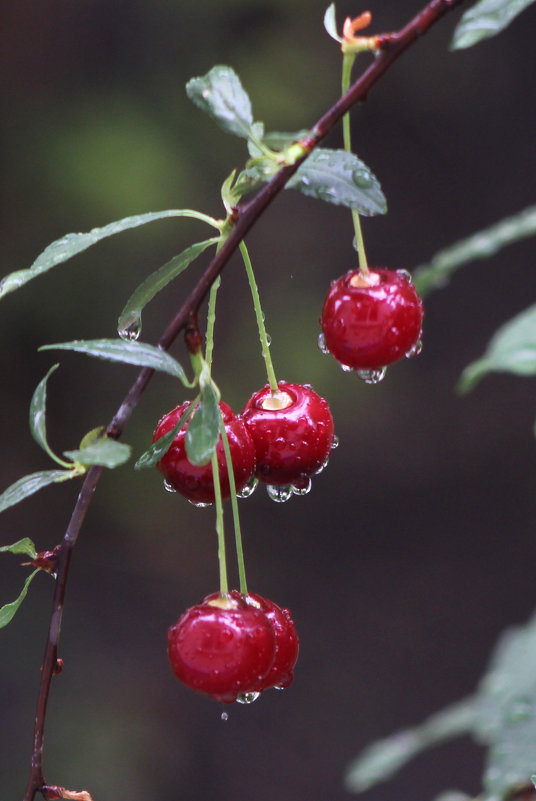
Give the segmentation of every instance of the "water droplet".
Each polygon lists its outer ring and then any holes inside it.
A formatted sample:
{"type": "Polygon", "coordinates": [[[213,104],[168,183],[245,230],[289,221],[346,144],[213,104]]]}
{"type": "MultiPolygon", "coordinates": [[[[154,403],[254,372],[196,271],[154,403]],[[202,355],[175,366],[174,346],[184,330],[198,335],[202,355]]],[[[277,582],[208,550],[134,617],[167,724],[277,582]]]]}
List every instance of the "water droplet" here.
{"type": "Polygon", "coordinates": [[[398,269],[397,268],[396,273],[402,277],[406,278],[407,280],[411,281],[412,279],[411,275],[409,271],[404,269],[398,269]]]}
{"type": "Polygon", "coordinates": [[[221,714],[221,720],[224,721],[228,721],[229,717],[229,715],[227,711],[223,711],[221,714]]]}
{"type": "Polygon", "coordinates": [[[292,485],[291,489],[293,494],[298,496],[302,496],[307,494],[310,492],[312,484],[310,477],[305,483],[301,486],[292,485]]]}
{"type": "Polygon", "coordinates": [[[329,350],[326,344],[325,336],[323,332],[321,332],[318,337],[318,347],[323,354],[328,354],[329,350]]]}
{"type": "Polygon", "coordinates": [[[332,451],[333,450],[337,448],[339,444],[340,440],[340,438],[335,434],[334,434],[331,446],[332,451]]]}
{"type": "Polygon", "coordinates": [[[371,187],[373,183],[372,178],[370,174],[367,170],[361,169],[357,169],[352,172],[352,179],[354,183],[358,188],[363,189],[367,189],[371,187]]]}
{"type": "Polygon", "coordinates": [[[250,480],[241,491],[237,493],[237,498],[246,498],[250,496],[255,490],[259,482],[257,477],[253,476],[250,480]]]}
{"type": "Polygon", "coordinates": [[[204,508],[208,507],[212,505],[211,503],[197,502],[193,501],[190,499],[188,499],[191,504],[197,508],[204,508]]]}
{"type": "Polygon", "coordinates": [[[270,346],[272,341],[272,340],[271,336],[267,333],[266,332],[266,337],[267,345],[270,346]]]}
{"type": "Polygon", "coordinates": [[[313,386],[310,384],[304,384],[303,387],[309,390],[313,390],[313,386]]]}
{"type": "Polygon", "coordinates": [[[324,461],[324,463],[315,471],[314,475],[318,475],[323,472],[323,470],[327,467],[329,460],[329,458],[324,461]]]}
{"type": "Polygon", "coordinates": [[[361,370],[356,371],[357,376],[366,383],[371,385],[376,384],[380,382],[384,379],[386,372],[387,367],[384,367],[379,369],[361,370]]]}
{"type": "Polygon", "coordinates": [[[413,346],[405,355],[406,358],[413,358],[420,354],[422,350],[423,346],[422,340],[419,338],[413,346]]]}
{"type": "Polygon", "coordinates": [[[288,501],[292,497],[293,491],[291,486],[284,486],[266,485],[267,493],[271,500],[278,503],[282,503],[288,501]]]}
{"type": "Polygon", "coordinates": [[[125,341],[134,341],[138,340],[141,333],[141,318],[139,314],[136,314],[127,318],[122,326],[118,330],[119,337],[125,341]]]}
{"type": "Polygon", "coordinates": [[[279,685],[275,684],[277,685],[273,685],[273,689],[275,689],[281,691],[287,689],[285,686],[279,685]]]}
{"type": "Polygon", "coordinates": [[[309,186],[310,184],[310,179],[306,176],[302,176],[301,179],[301,183],[305,186],[309,186]]]}
{"type": "Polygon", "coordinates": [[[174,493],[176,492],[176,489],[166,480],[163,481],[164,488],[167,492],[174,493]]]}
{"type": "Polygon", "coordinates": [[[348,365],[340,363],[340,366],[344,373],[345,372],[351,372],[353,368],[348,365]]]}
{"type": "Polygon", "coordinates": [[[239,693],[237,696],[236,701],[241,704],[250,704],[257,700],[260,696],[260,692],[246,692],[244,693],[239,693]]]}

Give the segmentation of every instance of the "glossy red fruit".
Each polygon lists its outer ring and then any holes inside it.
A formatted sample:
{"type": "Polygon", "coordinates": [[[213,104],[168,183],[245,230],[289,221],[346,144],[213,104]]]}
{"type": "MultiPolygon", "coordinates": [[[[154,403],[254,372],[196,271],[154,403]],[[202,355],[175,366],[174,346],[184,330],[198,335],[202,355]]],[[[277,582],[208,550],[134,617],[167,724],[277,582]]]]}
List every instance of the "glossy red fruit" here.
{"type": "Polygon", "coordinates": [[[328,403],[309,386],[279,382],[277,395],[273,395],[268,385],[254,394],[243,409],[242,416],[254,442],[256,454],[256,476],[262,481],[273,486],[285,486],[292,485],[299,489],[308,485],[310,476],[319,471],[328,459],[334,438],[334,426],[328,403]]]}
{"type": "Polygon", "coordinates": [[[257,607],[246,604],[242,598],[215,595],[188,609],[168,632],[168,655],[172,669],[178,679],[194,690],[205,693],[220,701],[232,703],[243,694],[252,693],[267,675],[273,664],[276,650],[274,628],[265,613],[257,607]]]}
{"type": "Polygon", "coordinates": [[[293,670],[298,657],[299,647],[299,641],[290,611],[280,607],[272,601],[250,592],[245,599],[247,603],[255,605],[262,610],[272,625],[275,633],[276,648],[274,662],[267,675],[258,686],[259,691],[274,687],[281,689],[289,687],[293,680],[293,670]]]}
{"type": "Polygon", "coordinates": [[[321,322],[326,347],[342,365],[355,370],[379,370],[405,356],[416,354],[420,348],[420,342],[424,312],[423,305],[407,272],[382,268],[371,268],[368,275],[364,275],[358,270],[350,271],[332,283],[323,307],[321,322]]]}
{"type": "MultiPolygon", "coordinates": [[[[193,465],[188,459],[185,446],[185,438],[188,422],[177,433],[171,446],[163,458],[158,462],[157,466],[164,476],[166,483],[194,503],[205,504],[215,502],[211,462],[202,466],[193,465]]],[[[229,443],[237,494],[245,487],[253,476],[255,465],[255,448],[249,432],[240,417],[236,416],[227,404],[219,402],[229,443]]],[[[169,432],[177,423],[188,407],[189,402],[185,402],[164,416],[159,422],[153,436],[153,442],[169,432]]],[[[223,444],[221,438],[216,449],[222,495],[223,499],[230,497],[229,481],[223,444]]]]}

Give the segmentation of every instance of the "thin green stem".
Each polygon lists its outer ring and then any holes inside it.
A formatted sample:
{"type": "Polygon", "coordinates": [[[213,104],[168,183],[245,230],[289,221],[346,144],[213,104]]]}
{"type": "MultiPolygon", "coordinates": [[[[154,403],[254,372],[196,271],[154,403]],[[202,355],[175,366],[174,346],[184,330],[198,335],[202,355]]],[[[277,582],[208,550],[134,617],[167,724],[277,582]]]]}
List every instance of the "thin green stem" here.
{"type": "Polygon", "coordinates": [[[225,546],[223,507],[219,474],[219,470],[216,451],[214,451],[211,462],[212,467],[216,512],[216,528],[218,540],[218,553],[220,580],[220,594],[224,595],[228,593],[228,583],[225,546]]]}
{"type": "Polygon", "coordinates": [[[241,531],[234,473],[229,443],[222,416],[220,411],[220,429],[225,456],[228,474],[235,536],[235,541],[238,567],[240,591],[242,595],[247,595],[247,588],[245,564],[241,531]]]}
{"type": "Polygon", "coordinates": [[[262,349],[262,353],[265,363],[268,381],[273,395],[278,391],[278,386],[272,362],[266,330],[264,323],[264,318],[257,285],[248,251],[245,243],[242,239],[239,246],[241,252],[249,282],[255,311],[262,349]]]}
{"type": "MultiPolygon", "coordinates": [[[[355,209],[351,209],[360,269],[363,273],[368,273],[368,266],[359,214],[355,209]]],[[[351,84],[351,74],[353,65],[356,57],[356,53],[345,53],[343,57],[342,80],[342,95],[346,94],[351,84]]],[[[352,152],[351,139],[350,115],[347,111],[342,120],[344,149],[348,152],[352,152]]]]}
{"type": "Polygon", "coordinates": [[[212,285],[209,296],[208,306],[206,338],[205,358],[210,370],[212,363],[212,359],[214,343],[214,336],[215,314],[217,296],[219,288],[221,284],[221,276],[219,276],[212,285]]]}

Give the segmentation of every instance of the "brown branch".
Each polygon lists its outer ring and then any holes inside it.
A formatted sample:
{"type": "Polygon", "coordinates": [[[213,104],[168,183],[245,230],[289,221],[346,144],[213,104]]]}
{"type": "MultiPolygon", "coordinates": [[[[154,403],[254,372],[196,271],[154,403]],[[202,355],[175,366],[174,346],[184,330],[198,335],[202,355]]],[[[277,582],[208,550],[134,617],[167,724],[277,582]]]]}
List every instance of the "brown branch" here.
{"type": "MultiPolygon", "coordinates": [[[[449,11],[462,4],[466,0],[432,0],[400,31],[379,36],[380,53],[350,88],[313,126],[312,133],[303,143],[308,152],[294,164],[282,168],[250,202],[236,209],[233,229],[222,247],[208,266],[174,318],[162,334],[157,346],[166,351],[198,311],[212,284],[220,274],[234,252],[255,223],[284,187],[306,157],[333,128],[353,105],[366,99],[370,90],[380,79],[397,58],[449,11]]],[[[57,672],[58,660],[57,654],[69,568],[72,552],[98,482],[103,471],[103,467],[92,467],[87,474],[73,511],[70,522],[62,542],[57,551],[57,577],[51,619],[42,670],[40,689],[37,703],[30,774],[24,801],[32,801],[38,791],[46,798],[51,797],[43,775],[43,742],[47,705],[52,677],[57,672]]],[[[153,369],[143,368],[107,428],[107,435],[114,438],[119,437],[154,373],[153,369]]]]}

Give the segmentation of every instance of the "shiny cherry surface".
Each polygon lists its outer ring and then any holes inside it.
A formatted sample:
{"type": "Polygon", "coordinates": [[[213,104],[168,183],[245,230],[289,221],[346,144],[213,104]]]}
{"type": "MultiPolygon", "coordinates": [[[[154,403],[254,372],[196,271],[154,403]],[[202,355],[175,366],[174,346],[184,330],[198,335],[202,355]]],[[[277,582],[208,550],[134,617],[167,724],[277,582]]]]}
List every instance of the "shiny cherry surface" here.
{"type": "Polygon", "coordinates": [[[298,657],[299,647],[299,640],[290,611],[280,607],[272,601],[254,593],[249,593],[246,597],[246,602],[256,604],[264,613],[273,626],[276,646],[274,662],[267,675],[259,685],[258,690],[264,690],[272,687],[285,688],[290,686],[293,680],[293,670],[298,657]]]}
{"type": "Polygon", "coordinates": [[[288,405],[275,409],[270,402],[272,395],[269,385],[254,394],[245,406],[242,415],[254,442],[256,454],[256,474],[260,481],[276,486],[299,485],[321,468],[329,456],[334,436],[333,420],[327,401],[307,386],[283,382],[279,382],[279,396],[288,399],[288,405]]]}
{"type": "MultiPolygon", "coordinates": [[[[157,465],[169,485],[194,503],[213,503],[215,499],[211,462],[202,466],[193,465],[188,459],[185,446],[185,438],[188,422],[177,434],[169,450],[157,465]]],[[[236,416],[227,404],[219,402],[229,443],[237,492],[241,491],[252,477],[255,466],[255,448],[249,432],[240,417],[236,416]]],[[[153,442],[170,431],[177,423],[190,404],[187,402],[180,405],[164,416],[159,422],[153,436],[153,442]]],[[[230,488],[223,444],[220,437],[216,450],[221,488],[223,498],[230,498],[230,488]]]]}
{"type": "Polygon", "coordinates": [[[360,285],[362,276],[358,270],[350,271],[332,283],[323,307],[321,323],[326,345],[331,354],[343,365],[358,370],[365,369],[379,369],[394,362],[408,354],[417,346],[420,339],[424,314],[423,305],[408,275],[403,271],[395,271],[384,268],[371,268],[369,273],[372,284],[360,285]]]}
{"type": "Polygon", "coordinates": [[[212,600],[205,599],[201,604],[189,608],[168,631],[168,654],[172,670],[179,680],[192,689],[208,694],[217,700],[229,703],[234,702],[239,694],[251,692],[264,680],[274,661],[276,647],[274,629],[270,621],[263,611],[240,600],[227,597],[223,604],[220,596],[211,596],[212,600]]]}

